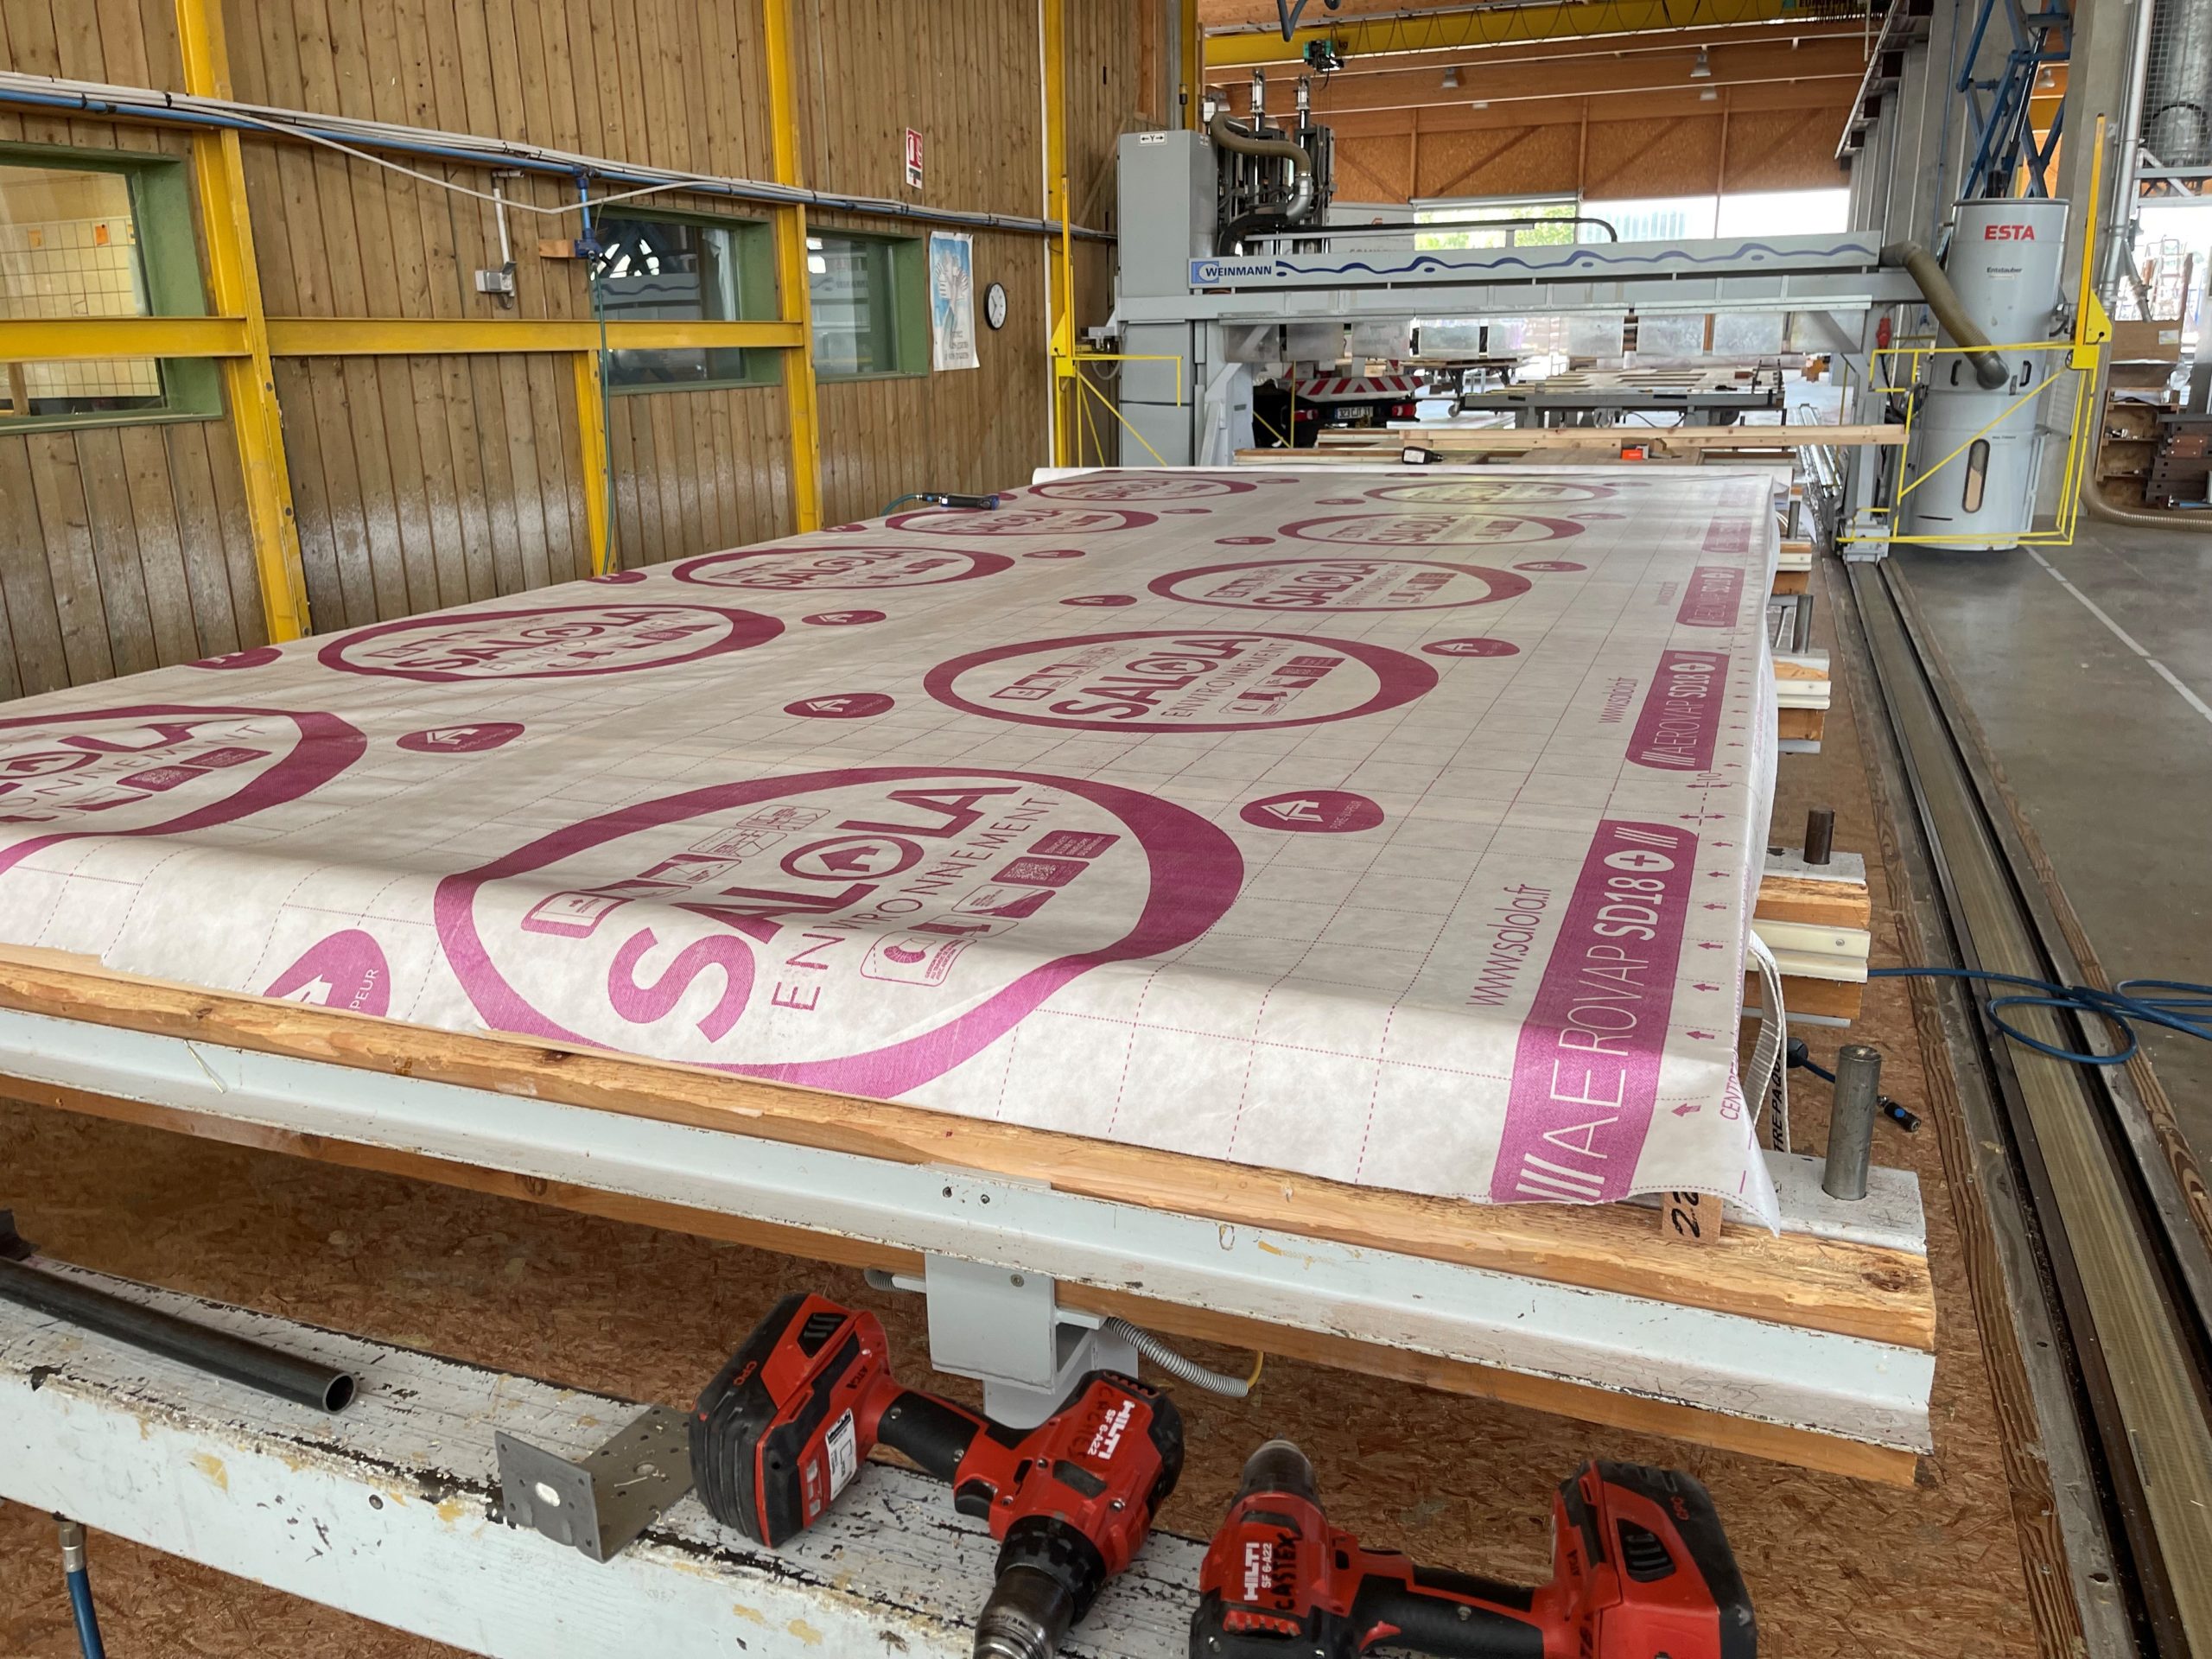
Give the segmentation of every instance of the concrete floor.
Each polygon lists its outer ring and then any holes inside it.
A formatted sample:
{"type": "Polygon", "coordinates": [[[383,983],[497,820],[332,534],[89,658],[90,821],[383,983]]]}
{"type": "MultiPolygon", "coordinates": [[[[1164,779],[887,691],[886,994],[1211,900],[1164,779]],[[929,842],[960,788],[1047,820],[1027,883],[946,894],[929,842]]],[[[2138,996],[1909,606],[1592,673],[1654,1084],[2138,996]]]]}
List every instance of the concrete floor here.
{"type": "MultiPolygon", "coordinates": [[[[1990,555],[1900,549],[1896,556],[1936,639],[2107,969],[2114,980],[2133,976],[2212,982],[2212,535],[2133,529],[2085,519],[2075,546],[1990,555]]],[[[2150,1042],[2158,1071],[2199,1162],[2212,1166],[2212,1044],[2162,1033],[2150,1042]]]]}

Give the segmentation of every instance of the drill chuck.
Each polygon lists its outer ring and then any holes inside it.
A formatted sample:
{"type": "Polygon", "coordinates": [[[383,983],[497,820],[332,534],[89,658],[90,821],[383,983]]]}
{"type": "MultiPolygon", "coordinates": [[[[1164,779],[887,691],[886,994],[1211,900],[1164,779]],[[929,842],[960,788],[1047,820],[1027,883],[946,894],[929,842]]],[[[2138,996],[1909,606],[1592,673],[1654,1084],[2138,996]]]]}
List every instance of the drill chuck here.
{"type": "Polygon", "coordinates": [[[977,1621],[973,1659],[1052,1659],[1076,1617],[1075,1598],[1069,1587],[1039,1567],[1018,1564],[1006,1567],[977,1621]]]}

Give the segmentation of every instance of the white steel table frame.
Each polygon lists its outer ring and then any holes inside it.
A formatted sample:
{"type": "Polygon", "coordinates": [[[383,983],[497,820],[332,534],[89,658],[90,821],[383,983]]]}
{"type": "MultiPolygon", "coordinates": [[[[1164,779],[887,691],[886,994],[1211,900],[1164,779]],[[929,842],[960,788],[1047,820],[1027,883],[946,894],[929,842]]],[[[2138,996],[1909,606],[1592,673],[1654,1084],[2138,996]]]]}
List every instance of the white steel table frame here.
{"type": "MultiPolygon", "coordinates": [[[[824,1150],[353,1067],[0,1009],[0,1078],[14,1077],[245,1123],[429,1157],[1075,1283],[1916,1453],[1932,1450],[1928,1411],[1935,1356],[1913,1348],[1085,1196],[969,1171],[824,1150]]],[[[1774,1156],[1789,1228],[1925,1250],[1916,1182],[1888,1170],[1868,1203],[1842,1206],[1820,1194],[1816,1163],[1774,1156]]]]}

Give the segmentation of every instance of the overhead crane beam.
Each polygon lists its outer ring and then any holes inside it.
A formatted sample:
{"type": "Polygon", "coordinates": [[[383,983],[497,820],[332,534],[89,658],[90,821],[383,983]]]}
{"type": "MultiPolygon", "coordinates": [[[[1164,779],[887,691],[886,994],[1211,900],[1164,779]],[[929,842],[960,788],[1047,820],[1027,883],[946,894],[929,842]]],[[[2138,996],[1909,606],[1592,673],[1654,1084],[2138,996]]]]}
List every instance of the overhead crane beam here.
{"type": "Polygon", "coordinates": [[[1328,44],[1347,62],[1374,56],[1669,30],[1787,22],[1828,22],[1841,16],[1857,16],[1863,8],[1812,0],[1541,0],[1533,3],[1366,20],[1348,20],[1298,29],[1287,42],[1277,29],[1211,35],[1204,41],[1206,69],[1243,69],[1302,61],[1309,45],[1328,44]]]}

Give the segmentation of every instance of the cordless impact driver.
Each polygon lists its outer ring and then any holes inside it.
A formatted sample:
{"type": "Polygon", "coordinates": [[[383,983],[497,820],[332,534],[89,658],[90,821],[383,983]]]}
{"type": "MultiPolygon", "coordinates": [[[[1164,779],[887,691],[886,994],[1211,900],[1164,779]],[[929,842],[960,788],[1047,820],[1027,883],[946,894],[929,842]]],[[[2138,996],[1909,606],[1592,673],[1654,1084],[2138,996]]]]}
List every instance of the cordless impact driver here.
{"type": "Polygon", "coordinates": [[[1049,1659],[1108,1580],[1130,1565],[1182,1471],[1182,1421],[1171,1399],[1133,1378],[1099,1370],[1084,1376],[1056,1413],[1030,1431],[1010,1429],[955,1403],[904,1386],[891,1375],[885,1333],[877,1318],[809,1294],[785,1299],[699,1395],[689,1430],[695,1486],[711,1515],[753,1541],[776,1548],[818,1520],[880,1442],[950,1485],[957,1510],[984,1520],[1000,1545],[995,1586],[977,1621],[976,1659],[1049,1659]]]}
{"type": "Polygon", "coordinates": [[[1192,1624],[1192,1659],[1355,1659],[1376,1648],[1457,1659],[1754,1659],[1757,1631],[1746,1589],[1707,1491],[1690,1476],[1632,1465],[1592,1461],[1560,1486],[1554,1504],[1554,1578],[1531,1589],[1416,1566],[1402,1554],[1364,1548],[1351,1534],[1331,1527],[1320,1506],[1312,1465],[1294,1445],[1278,1440],[1262,1446],[1247,1462],[1241,1488],[1201,1565],[1201,1603],[1192,1624]]]}

